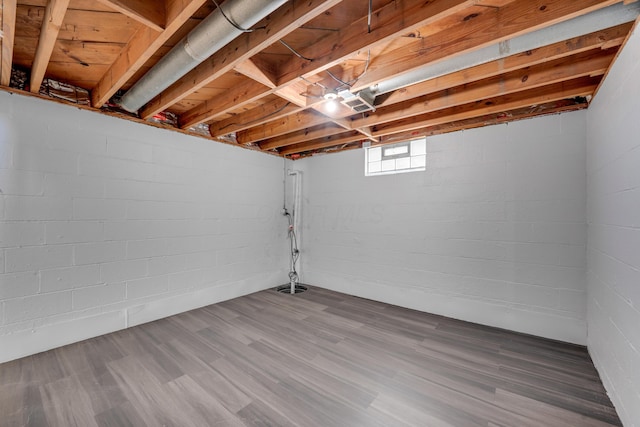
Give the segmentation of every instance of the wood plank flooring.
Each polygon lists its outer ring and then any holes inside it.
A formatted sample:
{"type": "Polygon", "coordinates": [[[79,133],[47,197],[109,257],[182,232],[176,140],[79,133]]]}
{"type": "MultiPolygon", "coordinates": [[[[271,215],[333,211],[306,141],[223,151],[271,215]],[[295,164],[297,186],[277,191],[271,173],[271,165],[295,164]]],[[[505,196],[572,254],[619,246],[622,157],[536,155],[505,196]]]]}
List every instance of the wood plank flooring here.
{"type": "Polygon", "coordinates": [[[313,287],[295,297],[268,290],[0,365],[0,426],[369,426],[473,426],[494,427],[519,426],[621,426],[585,348],[431,315],[313,287]]]}

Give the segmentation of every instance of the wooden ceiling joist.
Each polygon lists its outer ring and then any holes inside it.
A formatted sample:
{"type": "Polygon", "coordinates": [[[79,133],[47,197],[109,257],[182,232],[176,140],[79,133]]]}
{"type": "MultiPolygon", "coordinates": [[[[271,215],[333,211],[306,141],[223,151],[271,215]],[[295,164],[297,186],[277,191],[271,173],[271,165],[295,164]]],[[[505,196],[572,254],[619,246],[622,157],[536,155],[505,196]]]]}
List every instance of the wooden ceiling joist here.
{"type": "Polygon", "coordinates": [[[537,88],[463,105],[459,105],[452,108],[410,117],[386,124],[377,125],[373,127],[373,134],[379,137],[404,131],[417,129],[453,121],[461,120],[504,111],[571,98],[589,96],[595,89],[600,79],[596,77],[583,77],[577,79],[537,88]]]}
{"type": "Polygon", "coordinates": [[[292,103],[296,105],[302,109],[311,108],[324,101],[324,99],[321,92],[317,92],[315,87],[304,81],[299,81],[283,87],[276,87],[274,93],[292,103]]]}
{"type": "MultiPolygon", "coordinates": [[[[640,11],[640,3],[623,0],[373,0],[371,12],[366,1],[332,0],[289,0],[254,26],[254,31],[242,33],[143,106],[137,115],[145,120],[163,110],[176,114],[183,132],[194,133],[193,125],[207,125],[212,138],[228,141],[232,136],[238,145],[293,158],[351,149],[368,139],[375,145],[430,133],[447,132],[543,114],[586,107],[631,31],[640,11]],[[344,102],[331,105],[329,93],[342,93],[337,100],[344,102]]],[[[117,91],[130,88],[200,21],[217,8],[206,0],[0,0],[0,28],[4,34],[0,42],[0,88],[9,84],[12,69],[31,71],[34,79],[51,78],[90,90],[92,107],[101,109],[117,91]],[[15,44],[8,39],[15,34],[15,44]]],[[[37,91],[40,85],[35,80],[31,90],[37,91]]]]}
{"type": "MultiPolygon", "coordinates": [[[[315,52],[329,51],[326,55],[310,62],[295,56],[293,62],[301,60],[302,64],[293,65],[289,63],[284,67],[297,67],[294,73],[285,78],[281,72],[278,78],[277,88],[282,88],[301,76],[302,71],[307,74],[328,68],[342,61],[352,54],[354,49],[365,49],[382,43],[386,40],[407,32],[404,25],[409,20],[416,27],[452,14],[474,2],[469,0],[448,0],[424,5],[418,0],[409,0],[401,3],[401,7],[387,6],[375,14],[379,32],[384,32],[384,37],[380,38],[378,34],[366,36],[367,32],[367,16],[361,19],[343,34],[336,37],[333,33],[312,46],[315,52]],[[403,18],[402,23],[396,21],[399,17],[403,18]],[[347,41],[351,42],[347,45],[342,45],[347,41]],[[365,40],[371,41],[368,45],[365,40]],[[308,63],[314,64],[311,68],[308,63]],[[390,22],[396,23],[390,26],[390,22]]],[[[212,81],[231,68],[228,64],[235,60],[228,58],[231,53],[237,55],[238,48],[233,44],[244,37],[250,38],[253,33],[247,33],[201,64],[149,103],[141,112],[142,118],[147,118],[176,102],[212,81]],[[229,53],[225,52],[234,49],[229,53]]],[[[305,15],[305,20],[298,19],[300,25],[325,10],[339,2],[324,2],[323,7],[317,6],[305,15]]],[[[273,35],[268,38],[271,43],[262,43],[266,45],[274,43],[296,28],[289,26],[283,31],[272,31],[273,35]]],[[[274,17],[266,26],[283,18],[274,17]]],[[[245,60],[245,57],[235,58],[236,62],[245,60]]],[[[246,53],[247,58],[256,52],[250,51],[246,53]]],[[[261,45],[258,49],[266,47],[261,45]]]]}
{"type": "Polygon", "coordinates": [[[249,59],[262,50],[281,39],[304,23],[324,12],[340,2],[340,0],[292,0],[274,12],[261,30],[242,34],[215,54],[192,70],[162,93],[150,101],[140,112],[141,117],[146,119],[163,110],[218,78],[233,69],[235,65],[249,59]]]}
{"type": "Polygon", "coordinates": [[[504,75],[473,83],[452,88],[431,95],[427,95],[378,110],[367,117],[354,119],[351,125],[355,128],[377,125],[419,115],[425,113],[455,106],[483,100],[491,97],[500,96],[540,87],[585,76],[598,76],[603,74],[615,54],[615,50],[600,51],[597,55],[591,55],[587,52],[536,66],[510,72],[504,75]]]}
{"type": "Polygon", "coordinates": [[[580,110],[588,107],[586,100],[581,102],[573,100],[565,100],[523,107],[511,110],[507,110],[456,121],[454,121],[424,127],[418,130],[405,131],[382,136],[379,145],[391,144],[396,142],[409,140],[419,138],[425,136],[430,136],[489,125],[502,123],[530,118],[542,114],[555,114],[563,112],[580,110]]]}
{"type": "Polygon", "coordinates": [[[242,107],[259,99],[265,95],[274,91],[260,83],[252,81],[244,84],[236,86],[222,97],[218,97],[204,102],[190,110],[180,116],[180,127],[184,129],[208,121],[212,120],[228,112],[242,107]]]}
{"type": "Polygon", "coordinates": [[[517,0],[499,9],[487,8],[486,12],[431,36],[424,40],[420,39],[406,45],[372,62],[367,72],[353,87],[354,92],[360,90],[403,73],[417,69],[429,63],[434,63],[455,57],[464,53],[503,41],[516,36],[548,26],[615,3],[613,0],[588,0],[577,2],[569,2],[565,0],[549,0],[539,7],[532,7],[530,0],[517,0]]]}
{"type": "MultiPolygon", "coordinates": [[[[514,71],[499,78],[494,78],[471,85],[464,85],[454,88],[447,88],[445,82],[435,86],[445,87],[446,90],[432,95],[409,100],[371,113],[366,117],[360,117],[353,120],[350,127],[344,128],[356,130],[363,129],[368,130],[372,126],[416,116],[431,112],[480,101],[493,96],[505,95],[573,79],[577,76],[595,76],[603,74],[615,53],[615,49],[602,52],[595,56],[585,53],[576,55],[541,66],[514,71]]],[[[289,146],[307,140],[325,138],[327,143],[332,140],[327,137],[336,135],[345,131],[337,127],[324,127],[313,130],[307,129],[264,141],[259,144],[263,150],[289,146]]],[[[279,150],[282,154],[291,152],[291,149],[279,150]]],[[[370,133],[365,135],[375,137],[379,133],[370,133]]]]}
{"type": "Polygon", "coordinates": [[[632,24],[628,23],[604,30],[592,33],[522,53],[510,56],[500,60],[479,65],[409,86],[381,97],[382,101],[376,107],[381,107],[424,95],[446,88],[464,84],[496,76],[516,70],[567,57],[567,56],[595,49],[616,47],[621,45],[631,28],[632,24]]]}
{"type": "Polygon", "coordinates": [[[281,119],[270,122],[257,126],[245,131],[238,132],[236,137],[239,143],[244,144],[252,143],[275,137],[306,128],[311,127],[325,123],[328,118],[314,111],[306,110],[298,113],[292,114],[281,119]]]}
{"type": "MultiPolygon", "coordinates": [[[[446,42],[442,40],[435,40],[433,44],[447,46],[444,48],[440,47],[432,50],[426,49],[436,57],[431,60],[442,60],[456,55],[466,49],[468,50],[486,45],[490,38],[486,36],[470,38],[468,36],[469,32],[473,33],[478,32],[482,33],[489,28],[496,28],[497,36],[495,33],[490,37],[497,37],[501,40],[521,34],[530,25],[532,29],[537,29],[542,26],[554,24],[562,17],[569,19],[574,17],[578,13],[575,6],[568,5],[564,5],[563,0],[558,0],[552,5],[554,8],[552,14],[543,14],[541,10],[539,15],[536,14],[536,19],[526,23],[521,23],[517,20],[513,23],[504,23],[500,21],[501,16],[495,9],[487,13],[488,17],[481,20],[477,17],[470,20],[473,22],[465,22],[465,26],[460,26],[459,37],[452,36],[450,31],[446,31],[447,36],[453,39],[446,42]]],[[[392,77],[395,69],[402,67],[406,64],[406,58],[399,60],[394,56],[398,55],[396,50],[393,53],[382,57],[385,66],[386,77],[392,77]]],[[[574,42],[581,43],[591,41],[598,36],[601,45],[606,40],[618,39],[620,35],[616,30],[611,30],[611,34],[604,32],[599,32],[589,38],[587,37],[581,40],[574,40],[574,42]]],[[[522,12],[527,5],[530,9],[530,4],[522,0],[509,2],[510,9],[505,12],[505,16],[511,16],[518,12],[522,12]]],[[[520,59],[521,63],[526,61],[526,57],[535,56],[526,62],[534,64],[542,60],[541,56],[549,53],[549,49],[539,49],[543,51],[536,55],[532,55],[530,51],[524,55],[525,59],[520,59]]],[[[511,59],[511,64],[507,61],[496,61],[493,65],[494,75],[499,72],[495,67],[503,67],[505,62],[512,67],[517,67],[518,60],[511,59]]],[[[604,7],[611,4],[611,2],[592,0],[593,4],[589,10],[592,10],[597,7],[604,7]]],[[[298,66],[304,68],[304,64],[308,61],[304,61],[297,57],[292,61],[298,61],[298,66]]],[[[459,76],[467,76],[466,80],[474,81],[468,77],[471,73],[464,73],[464,71],[459,73],[459,76]]],[[[569,47],[572,43],[566,43],[564,50],[567,53],[573,50],[569,47]]],[[[370,76],[370,69],[367,73],[360,81],[366,81],[370,76]]],[[[322,50],[317,46],[324,41],[322,39],[319,43],[314,45],[315,52],[322,50]]],[[[318,61],[314,60],[314,73],[318,68],[318,61]]],[[[333,39],[340,36],[334,35],[327,37],[335,42],[333,39]]],[[[427,82],[425,86],[433,85],[433,82],[427,82]]],[[[284,83],[281,76],[278,83],[284,83]]],[[[415,57],[415,51],[409,55],[415,57]]],[[[488,74],[487,67],[485,67],[484,72],[488,74]]],[[[465,78],[462,78],[460,83],[465,82],[465,78]]],[[[376,66],[372,64],[372,69],[375,70],[376,66]]],[[[393,93],[390,97],[393,103],[393,93]]],[[[563,53],[556,53],[558,57],[563,53]]],[[[575,49],[581,49],[576,47],[573,45],[575,49]]],[[[558,50],[558,45],[554,47],[558,50]]],[[[385,104],[390,102],[385,100],[385,104]]],[[[398,49],[402,52],[404,49],[398,49]]],[[[518,58],[522,58],[521,54],[518,58]]],[[[362,84],[358,81],[358,85],[362,84]]],[[[378,67],[382,68],[379,64],[378,67]]]]}
{"type": "Polygon", "coordinates": [[[476,2],[476,0],[445,0],[433,2],[426,2],[422,0],[406,0],[399,2],[391,2],[372,14],[370,26],[368,16],[364,16],[347,27],[331,33],[299,53],[301,57],[312,58],[312,62],[296,55],[280,69],[278,85],[284,85],[302,76],[306,77],[339,64],[356,52],[371,49],[433,22],[455,14],[476,2]]]}
{"type": "Polygon", "coordinates": [[[297,153],[302,152],[336,146],[350,143],[367,139],[357,132],[351,130],[351,132],[335,135],[328,136],[320,139],[307,141],[305,142],[285,147],[279,151],[280,154],[286,156],[297,153]]]}
{"type": "Polygon", "coordinates": [[[279,98],[242,113],[233,115],[232,117],[211,124],[209,128],[212,136],[215,137],[237,132],[263,123],[267,121],[273,121],[294,113],[301,111],[302,108],[287,99],[279,98]]]}
{"type": "Polygon", "coordinates": [[[49,0],[46,7],[41,29],[38,43],[31,70],[30,89],[31,93],[38,93],[46,72],[52,52],[58,36],[70,0],[49,0]]]}
{"type": "Polygon", "coordinates": [[[118,56],[115,61],[92,90],[91,99],[93,107],[99,108],[110,99],[112,95],[124,85],[164,43],[168,41],[197,10],[204,4],[207,0],[165,0],[166,14],[166,24],[164,30],[158,31],[149,27],[140,27],[118,56]]]}
{"type": "MultiPolygon", "coordinates": [[[[504,95],[568,80],[581,76],[595,76],[602,75],[615,54],[615,50],[608,50],[592,55],[587,52],[535,67],[517,70],[500,77],[482,81],[475,84],[463,85],[456,87],[448,85],[446,77],[439,78],[445,81],[440,82],[434,79],[434,86],[444,90],[430,96],[426,95],[369,113],[367,117],[356,117],[351,124],[350,129],[368,129],[372,126],[403,119],[439,110],[483,100],[492,96],[504,95]]],[[[299,132],[268,140],[260,144],[261,148],[268,149],[281,147],[302,141],[305,133],[299,132]]],[[[341,132],[340,128],[324,128],[322,137],[341,132]]]]}
{"type": "Polygon", "coordinates": [[[284,147],[308,140],[322,138],[344,132],[344,128],[334,124],[329,124],[327,125],[322,125],[314,128],[293,132],[281,137],[279,137],[263,140],[259,145],[262,150],[270,150],[276,148],[284,147]]]}
{"type": "Polygon", "coordinates": [[[133,19],[146,26],[159,32],[163,31],[165,27],[165,8],[163,4],[164,0],[160,1],[152,0],[97,0],[101,3],[133,19]]]}
{"type": "Polygon", "coordinates": [[[234,70],[244,75],[249,78],[258,82],[272,89],[276,89],[276,77],[273,70],[268,69],[267,65],[259,62],[256,57],[252,59],[248,59],[235,65],[234,70]]]}
{"type": "MultiPolygon", "coordinates": [[[[372,145],[384,145],[402,141],[410,140],[426,136],[430,136],[496,124],[525,119],[540,115],[553,114],[584,109],[588,106],[588,102],[577,102],[573,100],[554,102],[505,111],[442,124],[425,127],[419,130],[406,131],[383,136],[378,143],[372,145]]],[[[310,141],[281,149],[280,154],[286,156],[301,154],[301,157],[306,157],[328,149],[334,152],[360,148],[360,144],[355,145],[351,143],[362,141],[354,136],[352,140],[346,133],[322,140],[310,141]],[[342,144],[336,144],[337,140],[342,144]]]]}
{"type": "Polygon", "coordinates": [[[0,0],[0,29],[2,36],[0,39],[0,85],[5,86],[9,86],[10,82],[12,65],[15,34],[16,16],[16,0],[0,0]]]}

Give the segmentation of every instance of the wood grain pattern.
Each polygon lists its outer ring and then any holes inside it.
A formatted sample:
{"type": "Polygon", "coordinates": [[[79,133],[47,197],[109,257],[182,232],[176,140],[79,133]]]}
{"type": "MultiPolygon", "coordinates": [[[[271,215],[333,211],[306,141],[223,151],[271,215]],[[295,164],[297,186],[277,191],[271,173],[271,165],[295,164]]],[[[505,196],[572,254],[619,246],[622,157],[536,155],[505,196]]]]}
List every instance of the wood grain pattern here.
{"type": "Polygon", "coordinates": [[[309,291],[292,297],[267,290],[0,365],[0,409],[2,426],[346,426],[621,426],[585,348],[397,307],[312,287],[309,291]]]}
{"type": "Polygon", "coordinates": [[[35,54],[31,71],[30,87],[31,93],[38,93],[41,84],[44,78],[47,67],[70,0],[50,0],[46,7],[37,47],[35,54]]]}
{"type": "Polygon", "coordinates": [[[10,82],[15,35],[16,15],[16,0],[0,0],[0,31],[2,35],[0,38],[0,85],[8,86],[10,82]]]}

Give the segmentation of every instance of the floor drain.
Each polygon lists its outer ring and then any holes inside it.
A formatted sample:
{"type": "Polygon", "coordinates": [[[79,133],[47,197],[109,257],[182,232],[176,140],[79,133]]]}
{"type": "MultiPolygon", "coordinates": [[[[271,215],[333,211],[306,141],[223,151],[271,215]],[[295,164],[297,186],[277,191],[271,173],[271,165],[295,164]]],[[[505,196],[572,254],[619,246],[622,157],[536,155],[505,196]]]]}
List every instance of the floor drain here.
{"type": "MultiPolygon", "coordinates": [[[[280,293],[291,294],[291,285],[289,284],[285,284],[287,285],[283,285],[276,288],[276,291],[280,293]]],[[[301,293],[307,291],[308,288],[304,285],[296,284],[295,286],[294,293],[296,294],[301,293]]]]}

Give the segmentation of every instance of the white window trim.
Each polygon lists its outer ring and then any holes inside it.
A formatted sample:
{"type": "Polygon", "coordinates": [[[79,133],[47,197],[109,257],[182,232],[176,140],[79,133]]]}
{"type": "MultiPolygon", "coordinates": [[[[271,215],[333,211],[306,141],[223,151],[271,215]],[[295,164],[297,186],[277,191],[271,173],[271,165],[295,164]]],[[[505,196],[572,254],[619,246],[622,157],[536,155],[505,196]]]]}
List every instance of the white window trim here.
{"type": "Polygon", "coordinates": [[[365,165],[365,176],[371,176],[388,175],[412,172],[426,171],[426,138],[423,138],[408,140],[385,146],[365,147],[365,154],[364,159],[365,165]],[[369,157],[370,149],[381,148],[380,157],[380,164],[385,160],[394,160],[402,158],[414,158],[424,156],[425,160],[425,166],[421,166],[412,168],[395,169],[391,170],[375,172],[370,172],[369,167],[373,162],[369,162],[369,157]],[[423,141],[425,145],[425,154],[415,155],[411,156],[411,147],[413,141],[423,141]],[[396,146],[401,146],[405,145],[409,147],[408,152],[386,156],[384,154],[384,150],[396,146]]]}

